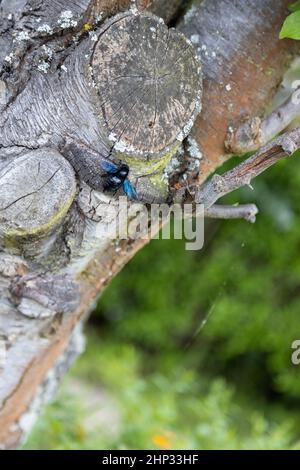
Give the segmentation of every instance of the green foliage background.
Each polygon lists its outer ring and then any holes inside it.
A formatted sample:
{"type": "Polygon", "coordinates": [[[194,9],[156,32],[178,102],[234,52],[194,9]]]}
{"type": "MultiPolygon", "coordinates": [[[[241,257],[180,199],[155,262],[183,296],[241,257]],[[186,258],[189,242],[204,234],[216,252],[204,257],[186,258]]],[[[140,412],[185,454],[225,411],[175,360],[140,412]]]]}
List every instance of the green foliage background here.
{"type": "Polygon", "coordinates": [[[298,40],[300,39],[300,0],[298,0],[294,3],[293,3],[289,6],[289,10],[291,13],[286,19],[284,23],[280,32],[280,39],[287,38],[298,40]]]}
{"type": "Polygon", "coordinates": [[[89,323],[87,350],[68,375],[56,401],[47,408],[26,445],[25,449],[154,449],[158,448],[211,449],[283,449],[300,448],[300,368],[291,364],[291,343],[300,337],[300,226],[299,215],[300,159],[284,160],[253,184],[255,191],[243,190],[231,196],[228,202],[256,201],[261,211],[256,224],[250,225],[243,221],[207,222],[205,249],[200,252],[186,252],[182,241],[154,241],[137,255],[107,289],[89,323]]]}

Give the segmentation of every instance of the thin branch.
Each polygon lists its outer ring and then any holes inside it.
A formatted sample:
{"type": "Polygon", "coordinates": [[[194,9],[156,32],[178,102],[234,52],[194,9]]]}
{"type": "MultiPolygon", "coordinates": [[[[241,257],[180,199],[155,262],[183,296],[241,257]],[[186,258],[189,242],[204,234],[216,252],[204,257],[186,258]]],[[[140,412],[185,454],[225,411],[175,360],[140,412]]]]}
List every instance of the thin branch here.
{"type": "Polygon", "coordinates": [[[195,194],[195,202],[204,204],[205,208],[207,209],[214,205],[220,198],[229,193],[246,185],[250,186],[252,180],[280,160],[293,154],[300,146],[300,126],[294,130],[284,134],[262,148],[254,155],[243,162],[232,170],[222,175],[214,175],[208,182],[196,189],[195,194]]]}
{"type": "Polygon", "coordinates": [[[281,132],[287,128],[300,113],[300,102],[299,95],[300,87],[298,87],[288,98],[285,102],[278,107],[269,115],[262,120],[258,117],[252,118],[242,123],[236,128],[230,127],[226,138],[225,145],[228,151],[235,154],[240,154],[256,150],[264,145],[281,132]]]}
{"type": "Polygon", "coordinates": [[[218,219],[244,219],[248,222],[255,223],[258,210],[257,206],[254,204],[248,204],[244,205],[238,205],[234,206],[226,205],[214,205],[209,208],[205,211],[205,216],[209,218],[218,219]]]}

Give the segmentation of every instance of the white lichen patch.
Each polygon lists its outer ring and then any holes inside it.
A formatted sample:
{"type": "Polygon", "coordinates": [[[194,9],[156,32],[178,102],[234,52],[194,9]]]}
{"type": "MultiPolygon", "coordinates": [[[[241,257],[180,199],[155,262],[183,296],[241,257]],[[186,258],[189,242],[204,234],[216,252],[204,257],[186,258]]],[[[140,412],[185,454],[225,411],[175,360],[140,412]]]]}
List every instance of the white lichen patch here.
{"type": "Polygon", "coordinates": [[[184,153],[183,148],[181,147],[176,154],[172,157],[170,161],[164,170],[161,180],[165,183],[167,184],[171,176],[175,173],[179,171],[182,166],[184,153]]]}
{"type": "Polygon", "coordinates": [[[193,173],[198,173],[199,171],[200,165],[200,161],[196,159],[194,159],[190,161],[188,165],[188,172],[193,173]]]}
{"type": "Polygon", "coordinates": [[[95,23],[98,24],[102,21],[104,16],[103,12],[101,12],[95,16],[95,23]]]}
{"type": "Polygon", "coordinates": [[[199,44],[200,38],[198,34],[195,34],[191,35],[191,36],[190,40],[192,44],[199,44]]]}
{"type": "Polygon", "coordinates": [[[197,11],[196,7],[195,6],[194,4],[188,11],[184,17],[184,23],[186,24],[190,22],[193,18],[195,15],[197,11]]]}
{"type": "Polygon", "coordinates": [[[121,153],[125,153],[127,151],[127,147],[125,143],[121,141],[120,141],[116,142],[116,143],[114,147],[114,150],[121,153]]]}
{"type": "Polygon", "coordinates": [[[39,71],[45,74],[47,73],[50,67],[50,66],[49,62],[48,62],[44,60],[42,60],[38,65],[37,67],[38,71],[39,71]]]}
{"type": "Polygon", "coordinates": [[[14,58],[14,54],[12,52],[4,58],[4,61],[8,64],[12,64],[14,58]]]}
{"type": "Polygon", "coordinates": [[[111,142],[116,142],[117,140],[117,135],[115,133],[111,132],[108,138],[111,142]]]}
{"type": "Polygon", "coordinates": [[[98,40],[98,36],[95,31],[90,31],[89,33],[89,37],[91,41],[96,42],[98,40]]]}
{"type": "Polygon", "coordinates": [[[198,57],[205,57],[211,59],[215,59],[217,56],[217,52],[214,50],[209,50],[207,45],[205,44],[200,45],[200,36],[198,35],[192,35],[191,37],[191,41],[196,47],[198,57]],[[194,36],[198,36],[198,39],[194,38],[192,41],[192,39],[194,36]]]}
{"type": "Polygon", "coordinates": [[[138,8],[137,7],[136,0],[131,0],[130,5],[130,10],[132,14],[136,16],[137,15],[139,14],[138,8]]]}
{"type": "Polygon", "coordinates": [[[48,72],[53,56],[54,51],[49,46],[45,45],[42,46],[43,53],[40,59],[37,67],[38,71],[43,73],[45,74],[48,72]]]}
{"type": "Polygon", "coordinates": [[[50,25],[49,25],[45,23],[41,25],[37,28],[37,32],[44,34],[52,34],[53,32],[53,30],[50,25]]]}
{"type": "Polygon", "coordinates": [[[188,143],[187,149],[189,154],[192,158],[197,160],[200,161],[203,157],[203,155],[195,139],[190,136],[187,139],[187,145],[188,143]]]}
{"type": "Polygon", "coordinates": [[[79,43],[80,37],[80,33],[78,33],[72,37],[73,43],[77,45],[79,43]]]}
{"type": "Polygon", "coordinates": [[[22,31],[18,33],[17,33],[15,37],[15,40],[19,42],[24,41],[30,40],[30,37],[28,32],[26,31],[22,31]]]}
{"type": "Polygon", "coordinates": [[[177,141],[182,142],[184,139],[184,134],[181,130],[180,133],[177,135],[176,140],[179,140],[177,141]]]}
{"type": "Polygon", "coordinates": [[[53,56],[53,51],[49,46],[45,45],[43,45],[42,48],[45,53],[46,57],[51,60],[53,56]]]}
{"type": "Polygon", "coordinates": [[[180,161],[178,154],[171,159],[171,160],[168,167],[171,171],[175,171],[179,169],[182,164],[181,159],[180,161]]]}
{"type": "Polygon", "coordinates": [[[73,13],[69,10],[66,10],[62,12],[57,22],[62,29],[65,29],[75,27],[77,26],[78,22],[74,17],[73,13]]]}

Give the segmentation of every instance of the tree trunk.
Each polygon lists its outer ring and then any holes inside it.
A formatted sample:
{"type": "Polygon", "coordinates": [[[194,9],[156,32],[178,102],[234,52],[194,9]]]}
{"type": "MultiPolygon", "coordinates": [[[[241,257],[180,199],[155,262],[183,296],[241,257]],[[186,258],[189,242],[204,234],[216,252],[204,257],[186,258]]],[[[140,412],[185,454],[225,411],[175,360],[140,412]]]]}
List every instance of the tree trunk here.
{"type": "MultiPolygon", "coordinates": [[[[83,348],[82,325],[102,290],[147,241],[139,237],[125,238],[123,232],[114,238],[114,227],[119,208],[117,196],[107,191],[117,181],[104,171],[107,160],[125,164],[129,171],[124,189],[137,191],[140,202],[169,202],[172,174],[166,174],[166,168],[173,157],[189,158],[193,145],[202,156],[197,182],[202,183],[230,154],[225,149],[224,143],[229,126],[242,122],[247,117],[263,114],[295,53],[298,43],[279,41],[278,34],[290,1],[209,0],[192,6],[183,19],[178,18],[185,2],[178,0],[141,0],[136,3],[125,0],[56,0],[17,0],[13,2],[3,0],[0,4],[0,59],[1,65],[0,94],[0,345],[0,443],[4,449],[17,447],[32,425],[41,406],[49,400],[62,376],[83,348]],[[162,15],[167,23],[178,21],[178,30],[168,28],[155,14],[162,15]]],[[[123,194],[117,184],[117,195],[123,194]]]]}

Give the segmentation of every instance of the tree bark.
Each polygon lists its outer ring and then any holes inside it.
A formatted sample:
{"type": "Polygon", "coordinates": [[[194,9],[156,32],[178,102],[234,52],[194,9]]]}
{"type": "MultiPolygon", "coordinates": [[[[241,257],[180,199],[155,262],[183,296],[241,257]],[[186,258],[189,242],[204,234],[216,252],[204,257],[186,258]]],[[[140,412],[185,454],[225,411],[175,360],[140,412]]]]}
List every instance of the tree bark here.
{"type": "MultiPolygon", "coordinates": [[[[228,128],[249,116],[262,115],[297,49],[297,43],[279,40],[278,35],[289,1],[248,1],[210,0],[194,5],[178,25],[178,30],[169,30],[155,15],[137,13],[136,6],[130,1],[104,0],[58,1],[16,0],[12,11],[10,2],[3,0],[0,5],[0,61],[2,65],[0,77],[0,130],[0,338],[3,360],[0,364],[0,444],[5,449],[18,447],[34,421],[40,408],[52,395],[59,380],[83,347],[81,328],[96,299],[107,284],[147,241],[140,238],[125,239],[112,237],[114,221],[118,212],[117,197],[103,191],[110,179],[103,180],[102,162],[112,158],[129,166],[128,182],[136,188],[141,202],[169,201],[171,175],[164,176],[171,157],[188,154],[185,158],[201,155],[198,183],[203,182],[230,154],[225,150],[224,143],[228,128]],[[202,114],[197,118],[202,100],[202,114]]],[[[140,0],[137,4],[140,12],[145,9],[164,16],[165,21],[173,20],[183,4],[177,0],[140,0]]]]}
{"type": "Polygon", "coordinates": [[[231,156],[232,152],[226,150],[224,143],[230,127],[235,127],[249,117],[263,116],[267,107],[270,103],[294,54],[299,50],[297,41],[279,40],[278,36],[283,22],[288,13],[289,0],[259,2],[255,0],[244,1],[234,0],[210,0],[191,8],[178,28],[193,42],[202,60],[204,80],[202,111],[191,134],[200,145],[204,156],[199,177],[200,182],[204,181],[210,173],[231,156]]]}

